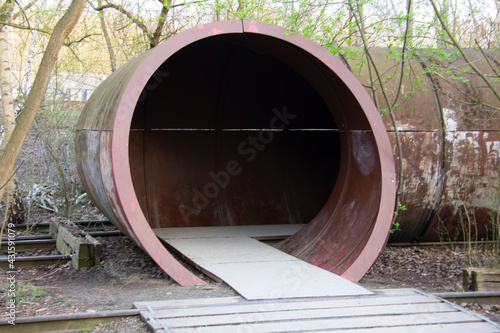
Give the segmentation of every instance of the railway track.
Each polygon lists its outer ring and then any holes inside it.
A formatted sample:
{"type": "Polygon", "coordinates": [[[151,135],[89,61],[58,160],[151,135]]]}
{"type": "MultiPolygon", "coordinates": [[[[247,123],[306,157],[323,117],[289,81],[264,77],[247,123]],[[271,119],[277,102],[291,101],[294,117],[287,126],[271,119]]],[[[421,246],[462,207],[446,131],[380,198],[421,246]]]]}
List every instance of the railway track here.
{"type": "MultiPolygon", "coordinates": [[[[84,230],[101,229],[117,229],[109,220],[83,220],[81,221],[74,221],[72,222],[84,230]]],[[[50,222],[39,222],[41,223],[25,224],[20,224],[16,225],[13,229],[18,232],[27,231],[34,233],[49,232],[50,222]]]]}
{"type": "MultiPolygon", "coordinates": [[[[57,315],[16,318],[15,326],[8,323],[8,319],[0,320],[0,332],[47,332],[62,331],[69,332],[73,331],[77,332],[94,327],[99,324],[120,320],[127,317],[139,315],[139,310],[132,309],[108,311],[90,313],[80,313],[57,315]]],[[[500,291],[498,292],[468,292],[434,293],[432,295],[457,304],[468,303],[473,303],[495,305],[500,305],[500,291]]],[[[43,234],[16,237],[16,250],[20,252],[40,249],[45,246],[55,247],[55,241],[48,232],[50,223],[41,223],[34,227],[42,227],[36,231],[41,232],[46,228],[47,233],[43,234]]],[[[113,228],[109,221],[80,221],[75,223],[94,237],[111,237],[122,236],[121,232],[113,228]]],[[[25,256],[21,255],[16,257],[16,266],[20,267],[38,264],[51,264],[71,261],[71,255],[25,256]]],[[[442,243],[413,243],[409,244],[394,244],[390,246],[434,246],[447,245],[442,243]]],[[[0,255],[0,268],[5,268],[8,262],[0,255]]],[[[4,247],[6,239],[2,239],[1,252],[4,247]]],[[[26,226],[20,226],[19,230],[26,230],[26,226]]]]}
{"type": "MultiPolygon", "coordinates": [[[[38,224],[28,225],[24,224],[16,225],[14,229],[18,232],[27,230],[38,234],[22,236],[23,235],[14,237],[16,255],[15,259],[16,267],[26,267],[36,265],[49,265],[59,263],[64,263],[71,260],[72,255],[56,255],[52,254],[42,255],[33,255],[32,252],[37,250],[48,251],[52,250],[56,248],[56,241],[49,232],[50,226],[50,222],[43,222],[38,224]]],[[[93,237],[114,237],[121,236],[124,234],[108,221],[98,220],[91,220],[87,221],[79,221],[73,222],[88,234],[93,237]]],[[[0,244],[0,269],[7,269],[9,266],[9,258],[7,254],[9,253],[9,241],[13,241],[7,237],[2,237],[0,244]]]]}
{"type": "MultiPolygon", "coordinates": [[[[28,267],[36,265],[49,265],[61,263],[66,263],[72,259],[72,255],[30,255],[26,256],[20,255],[21,256],[16,256],[15,261],[15,267],[28,267]]],[[[0,269],[8,270],[10,262],[8,256],[0,256],[0,269]]]]}
{"type": "Polygon", "coordinates": [[[449,246],[447,247],[456,246],[482,246],[495,245],[500,246],[500,240],[485,240],[481,241],[469,241],[439,242],[416,242],[394,243],[388,243],[387,246],[390,247],[438,247],[449,246]]]}
{"type": "Polygon", "coordinates": [[[6,319],[0,320],[0,331],[6,333],[24,333],[67,332],[79,332],[86,331],[96,326],[101,323],[106,323],[120,320],[127,317],[139,315],[139,309],[125,309],[127,310],[104,311],[89,313],[78,313],[55,315],[43,316],[25,317],[15,318],[15,326],[6,319]]]}
{"type": "MultiPolygon", "coordinates": [[[[52,238],[50,234],[39,234],[41,235],[23,236],[19,236],[15,237],[16,249],[19,252],[24,251],[28,251],[36,249],[49,249],[55,244],[56,240],[52,238]]],[[[95,231],[87,232],[87,234],[93,237],[112,237],[121,236],[124,234],[118,230],[110,230],[108,231],[95,231]]],[[[4,246],[7,247],[8,242],[8,238],[3,237],[1,242],[0,249],[0,253],[5,250],[4,246]]]]}
{"type": "MultiPolygon", "coordinates": [[[[63,263],[71,260],[71,255],[31,255],[28,253],[37,250],[51,250],[55,248],[56,242],[49,232],[50,222],[43,222],[38,224],[28,225],[24,224],[16,225],[15,230],[19,232],[27,229],[37,234],[25,236],[15,236],[16,254],[16,266],[21,267],[25,267],[35,265],[49,265],[57,263],[63,263]]],[[[86,221],[77,221],[73,222],[88,234],[93,237],[115,237],[125,235],[113,225],[110,221],[104,220],[88,220],[86,221]]],[[[389,247],[431,247],[468,245],[464,242],[455,242],[451,243],[443,242],[435,242],[415,243],[398,243],[388,244],[389,247]]],[[[8,257],[6,256],[8,247],[8,237],[2,237],[0,244],[0,269],[6,269],[8,266],[8,257]]],[[[473,245],[489,245],[498,244],[498,241],[476,241],[473,245]]]]}
{"type": "MultiPolygon", "coordinates": [[[[39,333],[54,332],[80,332],[83,330],[88,330],[96,326],[101,323],[106,323],[120,320],[129,317],[140,315],[140,309],[123,309],[125,310],[104,311],[89,313],[88,312],[57,315],[26,317],[15,318],[15,325],[10,324],[8,319],[4,319],[0,320],[0,331],[7,333],[24,333],[35,332],[39,333]]],[[[490,292],[460,292],[438,293],[431,293],[430,295],[440,298],[448,302],[464,303],[493,304],[500,305],[500,291],[490,292]]]]}

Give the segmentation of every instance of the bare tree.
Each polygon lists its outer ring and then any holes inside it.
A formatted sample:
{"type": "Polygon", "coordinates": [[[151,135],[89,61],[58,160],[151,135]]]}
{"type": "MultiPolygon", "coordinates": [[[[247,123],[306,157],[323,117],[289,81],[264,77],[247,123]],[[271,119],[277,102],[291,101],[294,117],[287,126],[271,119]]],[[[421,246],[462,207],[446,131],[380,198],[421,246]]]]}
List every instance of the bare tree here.
{"type": "Polygon", "coordinates": [[[124,15],[130,20],[139,28],[142,30],[144,35],[147,39],[149,43],[149,47],[152,48],[158,45],[161,39],[162,33],[164,29],[166,20],[170,9],[174,7],[180,6],[184,6],[185,3],[177,5],[173,5],[171,0],[159,1],[163,5],[156,21],[156,27],[152,31],[145,22],[141,18],[125,8],[124,6],[108,1],[101,5],[99,0],[98,5],[93,7],[96,11],[100,12],[107,8],[111,8],[118,11],[124,15]]]}
{"type": "MultiPolygon", "coordinates": [[[[2,109],[3,113],[3,139],[0,148],[3,152],[6,146],[6,143],[10,140],[16,124],[13,95],[12,90],[13,83],[11,69],[10,58],[9,54],[10,50],[6,31],[8,27],[0,26],[0,85],[2,109]]],[[[24,222],[23,207],[21,198],[17,191],[17,181],[14,174],[6,186],[6,205],[4,221],[8,221],[15,224],[24,222]]],[[[15,3],[11,0],[7,0],[0,9],[0,21],[7,21],[11,18],[15,3]]]]}
{"type": "Polygon", "coordinates": [[[17,120],[17,123],[10,139],[7,143],[5,150],[0,158],[0,200],[2,200],[5,190],[6,185],[15,173],[16,163],[25,140],[31,128],[39,107],[47,89],[51,73],[55,64],[60,50],[64,42],[71,32],[79,20],[86,4],[86,0],[73,0],[67,10],[55,26],[45,51],[34,82],[23,108],[17,120]]]}

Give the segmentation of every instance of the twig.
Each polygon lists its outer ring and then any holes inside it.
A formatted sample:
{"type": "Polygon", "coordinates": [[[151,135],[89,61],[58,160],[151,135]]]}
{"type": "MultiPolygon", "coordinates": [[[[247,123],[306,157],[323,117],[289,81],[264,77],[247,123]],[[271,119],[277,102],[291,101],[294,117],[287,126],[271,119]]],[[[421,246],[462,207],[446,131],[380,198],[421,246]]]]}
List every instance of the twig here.
{"type": "Polygon", "coordinates": [[[477,40],[478,39],[474,39],[475,42],[478,48],[482,54],[483,56],[486,60],[489,66],[493,71],[497,77],[500,76],[500,74],[496,69],[491,62],[491,61],[490,57],[487,56],[483,49],[479,44],[477,40]]]}
{"type": "Polygon", "coordinates": [[[25,26],[13,23],[2,21],[0,21],[0,26],[3,25],[10,26],[19,29],[25,30],[36,31],[44,33],[50,35],[52,34],[52,32],[44,29],[36,28],[29,26],[25,26]]]}
{"type": "Polygon", "coordinates": [[[491,83],[484,75],[474,64],[468,57],[464,51],[460,46],[451,33],[448,28],[446,24],[440,14],[436,4],[434,0],[429,0],[433,7],[435,13],[442,27],[445,31],[452,42],[452,43],[457,49],[460,53],[469,66],[479,75],[488,86],[499,101],[500,99],[500,95],[498,91],[493,87],[491,83]]]}
{"type": "MultiPolygon", "coordinates": [[[[490,108],[495,110],[500,111],[500,107],[495,106],[481,101],[463,90],[458,87],[454,85],[445,77],[443,75],[436,72],[437,73],[432,73],[434,74],[442,79],[451,85],[461,93],[472,100],[476,103],[490,108]]],[[[461,101],[461,102],[466,103],[468,102],[465,102],[461,101]]]]}
{"type": "MultiPolygon", "coordinates": [[[[392,122],[395,136],[397,149],[399,170],[398,183],[396,194],[396,201],[397,203],[401,194],[401,190],[403,182],[403,156],[400,137],[393,109],[386,92],[383,87],[383,83],[377,67],[374,61],[368,48],[367,42],[361,25],[352,5],[352,1],[349,1],[349,6],[350,6],[357,24],[363,44],[367,57],[372,65],[378,81],[379,81],[381,87],[381,91],[385,101],[388,108],[388,113],[392,122]]],[[[398,215],[394,214],[394,218],[398,215]]],[[[396,204],[396,211],[398,208],[396,204]]]]}

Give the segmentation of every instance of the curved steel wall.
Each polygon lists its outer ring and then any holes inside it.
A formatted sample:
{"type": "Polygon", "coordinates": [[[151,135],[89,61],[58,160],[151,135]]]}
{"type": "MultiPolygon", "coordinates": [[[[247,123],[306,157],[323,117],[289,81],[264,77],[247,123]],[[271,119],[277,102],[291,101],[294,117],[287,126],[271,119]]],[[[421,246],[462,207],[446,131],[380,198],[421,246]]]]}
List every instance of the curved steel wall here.
{"type": "MultiPolygon", "coordinates": [[[[399,200],[408,209],[399,212],[397,217],[401,230],[393,233],[388,242],[434,241],[463,239],[469,237],[469,222],[471,239],[491,238],[493,233],[498,232],[498,226],[491,225],[492,219],[500,210],[500,102],[481,78],[471,70],[462,58],[451,50],[440,50],[432,55],[418,49],[412,56],[408,55],[399,97],[396,102],[399,106],[395,114],[403,152],[403,175],[402,194],[399,200]]],[[[395,99],[400,79],[400,58],[385,49],[372,49],[371,54],[384,80],[386,92],[390,101],[395,99]]],[[[494,68],[498,67],[499,51],[488,52],[488,61],[479,50],[466,50],[468,58],[489,78],[497,77],[494,68]]],[[[369,85],[371,75],[366,65],[360,66],[360,54],[353,53],[346,62],[363,84],[369,85]]],[[[390,136],[398,173],[399,163],[393,126],[387,115],[383,119],[390,136]]],[[[380,101],[380,109],[387,108],[380,88],[374,94],[368,89],[374,100],[380,101]]],[[[500,92],[500,83],[492,80],[491,84],[500,92]]]]}
{"type": "Polygon", "coordinates": [[[280,244],[280,248],[304,260],[355,281],[365,274],[386,242],[395,202],[395,172],[391,146],[383,121],[365,89],[341,62],[327,51],[300,35],[289,35],[284,29],[255,21],[225,21],[194,28],[180,34],[124,65],[99,86],[87,103],[77,125],[76,140],[78,169],[83,183],[94,203],[118,226],[141,247],[173,278],[182,285],[203,283],[177,262],[155,236],[152,228],[225,225],[303,223],[308,225],[280,244]]]}

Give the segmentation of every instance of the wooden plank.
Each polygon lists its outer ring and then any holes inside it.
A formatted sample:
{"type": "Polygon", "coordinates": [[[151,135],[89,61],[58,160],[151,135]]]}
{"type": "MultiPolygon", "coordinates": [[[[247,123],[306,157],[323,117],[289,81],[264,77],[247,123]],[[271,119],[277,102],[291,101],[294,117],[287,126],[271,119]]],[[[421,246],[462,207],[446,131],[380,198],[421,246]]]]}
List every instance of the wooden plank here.
{"type": "MultiPolygon", "coordinates": [[[[399,305],[377,306],[353,308],[318,309],[304,310],[276,311],[272,310],[265,312],[254,312],[235,314],[198,316],[194,317],[182,317],[166,319],[160,319],[153,313],[155,321],[152,325],[152,329],[161,329],[163,324],[170,328],[193,327],[198,327],[220,325],[245,324],[251,322],[266,322],[307,319],[313,320],[354,317],[392,315],[402,315],[432,313],[451,312],[456,311],[447,304],[443,303],[438,303],[434,304],[413,304],[399,305]]],[[[149,317],[145,316],[146,320],[149,317]]]]}
{"type": "MultiPolygon", "coordinates": [[[[402,315],[388,316],[372,316],[349,318],[301,320],[259,323],[248,323],[244,325],[244,330],[252,333],[275,332],[297,332],[320,331],[331,329],[342,330],[340,329],[371,328],[401,327],[420,325],[429,325],[455,323],[481,323],[481,319],[470,314],[459,312],[445,312],[447,313],[402,315]]],[[[170,332],[175,333],[185,333],[189,332],[208,333],[234,333],[243,328],[236,325],[215,325],[213,326],[186,328],[169,328],[170,332]]]]}
{"type": "Polygon", "coordinates": [[[237,295],[233,297],[220,297],[214,298],[192,299],[182,299],[159,301],[135,302],[133,304],[136,309],[147,309],[148,307],[152,309],[161,309],[180,308],[178,309],[212,305],[225,305],[239,303],[245,300],[237,295]]]}
{"type": "Polygon", "coordinates": [[[401,289],[397,290],[378,290],[371,296],[323,298],[290,299],[250,301],[237,297],[228,297],[215,299],[183,300],[180,304],[176,301],[156,302],[141,302],[145,308],[144,304],[149,304],[152,311],[141,311],[141,316],[155,332],[192,332],[305,332],[314,331],[329,332],[376,333],[406,332],[413,333],[451,332],[455,333],[476,332],[500,332],[500,326],[486,322],[481,318],[470,313],[463,312],[433,296],[422,294],[413,289],[401,289]],[[151,305],[166,306],[165,308],[152,308],[151,305]]]}
{"type": "Polygon", "coordinates": [[[357,329],[349,329],[340,331],[336,329],[330,330],[325,330],[325,332],[334,332],[357,333],[403,333],[401,332],[410,333],[498,333],[500,330],[488,323],[484,322],[482,323],[470,323],[450,324],[428,325],[409,326],[401,327],[387,327],[379,328],[357,329]]]}
{"type": "Polygon", "coordinates": [[[465,290],[480,291],[493,291],[500,290],[500,269],[494,268],[469,268],[463,270],[463,282],[465,290]]]}
{"type": "Polygon", "coordinates": [[[215,227],[200,227],[178,228],[157,228],[153,229],[157,236],[163,239],[188,238],[208,238],[249,237],[259,239],[283,238],[294,234],[305,226],[305,224],[284,224],[280,225],[247,225],[237,226],[215,227]]]}
{"type": "Polygon", "coordinates": [[[56,246],[59,252],[64,255],[72,255],[72,263],[75,269],[78,269],[82,267],[91,267],[99,264],[102,248],[102,244],[91,236],[79,229],[76,225],[69,221],[60,221],[51,221],[51,231],[56,239],[56,246]]]}
{"type": "MultiPolygon", "coordinates": [[[[204,306],[188,305],[182,308],[175,308],[169,307],[163,308],[151,307],[154,311],[155,319],[206,315],[216,315],[236,313],[264,312],[271,311],[285,311],[318,309],[355,308],[374,306],[403,305],[410,304],[422,304],[429,305],[442,302],[434,298],[421,295],[412,295],[405,297],[371,297],[328,299],[289,302],[275,301],[270,302],[264,301],[254,301],[236,302],[232,304],[215,304],[212,306],[204,306]]],[[[148,304],[157,302],[140,302],[148,304]]],[[[139,308],[145,309],[146,305],[139,308]]]]}

